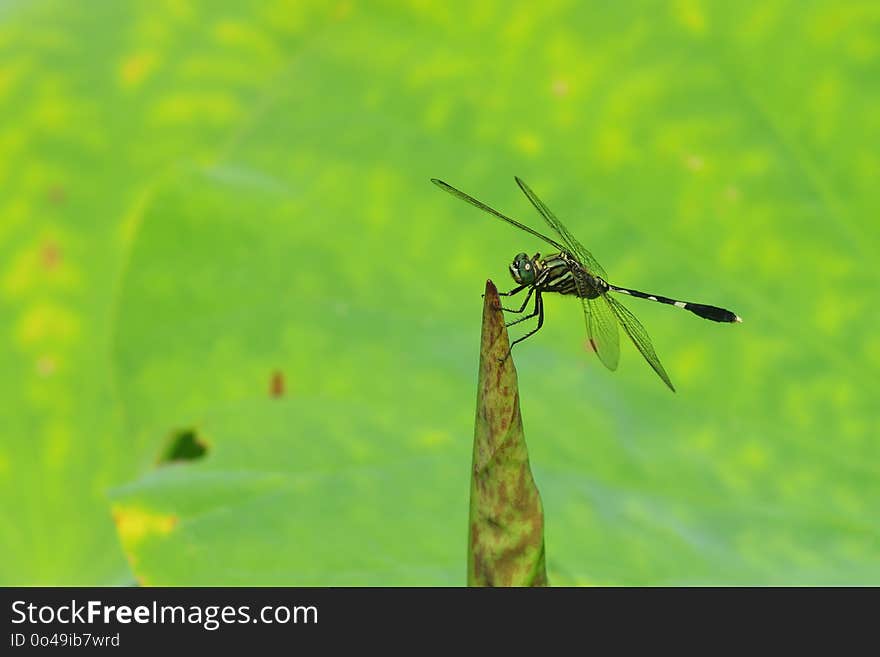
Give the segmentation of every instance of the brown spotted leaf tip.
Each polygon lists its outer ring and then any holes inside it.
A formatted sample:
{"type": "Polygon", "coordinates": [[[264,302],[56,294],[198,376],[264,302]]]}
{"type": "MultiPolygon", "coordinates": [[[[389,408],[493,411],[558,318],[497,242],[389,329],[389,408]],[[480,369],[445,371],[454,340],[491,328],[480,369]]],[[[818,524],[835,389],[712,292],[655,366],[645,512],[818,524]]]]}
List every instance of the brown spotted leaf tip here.
{"type": "Polygon", "coordinates": [[[512,356],[502,362],[510,346],[497,289],[491,281],[487,281],[484,301],[471,486],[468,561],[468,586],[547,586],[543,533],[543,511],[540,496],[531,472],[521,419],[516,372],[512,356]]]}

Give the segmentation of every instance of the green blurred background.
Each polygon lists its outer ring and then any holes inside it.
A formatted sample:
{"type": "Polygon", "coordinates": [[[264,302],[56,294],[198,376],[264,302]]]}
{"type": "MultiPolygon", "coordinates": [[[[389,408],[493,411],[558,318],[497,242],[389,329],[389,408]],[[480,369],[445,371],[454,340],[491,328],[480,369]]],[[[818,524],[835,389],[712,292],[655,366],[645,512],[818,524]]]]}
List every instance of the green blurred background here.
{"type": "Polygon", "coordinates": [[[521,175],[603,263],[614,283],[734,309],[744,324],[718,325],[663,305],[624,299],[645,325],[679,393],[671,394],[628,342],[615,374],[584,350],[584,323],[574,299],[548,299],[545,329],[515,352],[532,465],[545,504],[548,575],[552,584],[880,584],[878,221],[880,198],[880,5],[876,2],[732,2],[545,3],[94,1],[86,3],[33,0],[0,3],[0,559],[2,584],[463,584],[481,297],[486,277],[508,289],[507,265],[515,253],[544,245],[445,195],[427,181],[438,176],[540,229],[540,221],[512,180],[521,175]],[[158,467],[155,461],[171,436],[191,429],[208,448],[203,460],[158,467]],[[271,395],[275,378],[283,378],[283,395],[271,395]]]}

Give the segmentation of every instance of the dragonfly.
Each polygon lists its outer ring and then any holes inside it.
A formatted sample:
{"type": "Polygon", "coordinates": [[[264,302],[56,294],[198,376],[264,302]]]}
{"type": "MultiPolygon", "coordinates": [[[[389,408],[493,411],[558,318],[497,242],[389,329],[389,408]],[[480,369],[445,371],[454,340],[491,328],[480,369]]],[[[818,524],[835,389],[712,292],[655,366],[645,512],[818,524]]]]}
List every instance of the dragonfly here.
{"type": "Polygon", "coordinates": [[[669,298],[611,284],[605,271],[589,251],[576,240],[565,226],[521,178],[515,177],[516,183],[553,232],[552,238],[508,216],[441,180],[432,177],[432,182],[445,191],[479,209],[538,238],[557,250],[543,257],[538,252],[531,256],[524,252],[517,254],[508,268],[517,287],[499,296],[513,297],[526,290],[526,296],[519,308],[501,308],[506,312],[523,315],[519,318],[504,324],[509,327],[537,317],[536,327],[511,343],[504,360],[509,356],[513,347],[538,332],[544,324],[544,305],[542,295],[548,293],[577,296],[582,303],[589,345],[608,370],[616,370],[619,363],[619,325],[662,381],[675,393],[675,388],[654,349],[647,332],[633,314],[610,293],[615,293],[666,304],[689,311],[702,318],[716,322],[739,323],[743,320],[732,311],[715,306],[669,298]],[[530,314],[524,314],[531,299],[534,303],[530,314]]]}

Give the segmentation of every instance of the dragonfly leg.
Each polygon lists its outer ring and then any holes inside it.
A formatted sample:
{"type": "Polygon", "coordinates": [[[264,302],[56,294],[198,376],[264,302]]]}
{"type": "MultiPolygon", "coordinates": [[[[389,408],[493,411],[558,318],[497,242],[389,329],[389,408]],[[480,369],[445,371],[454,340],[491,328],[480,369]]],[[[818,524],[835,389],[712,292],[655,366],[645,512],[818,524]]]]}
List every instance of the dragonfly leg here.
{"type": "MultiPolygon", "coordinates": [[[[502,306],[501,310],[513,313],[522,313],[531,298],[535,288],[531,287],[519,309],[514,309],[506,308],[502,306]]],[[[527,318],[523,318],[515,321],[520,321],[527,318]]],[[[534,316],[533,313],[530,317],[534,316]]],[[[507,324],[508,327],[511,324],[507,324]]]]}
{"type": "Polygon", "coordinates": [[[512,296],[517,294],[527,287],[526,285],[520,285],[515,288],[507,292],[498,292],[499,296],[512,296]]]}
{"type": "Polygon", "coordinates": [[[505,356],[499,361],[504,362],[510,356],[513,346],[525,340],[533,335],[540,330],[543,324],[544,318],[543,303],[540,291],[535,296],[535,310],[531,316],[522,319],[526,319],[537,314],[538,318],[538,322],[536,328],[535,328],[523,336],[510,343],[510,346],[505,356]]]}
{"type": "MultiPolygon", "coordinates": [[[[508,292],[498,292],[498,296],[513,296],[517,294],[527,287],[526,285],[521,285],[513,289],[508,292]]],[[[510,312],[522,312],[528,300],[529,296],[531,296],[531,289],[530,292],[526,299],[526,302],[524,302],[522,307],[519,311],[505,308],[499,305],[495,308],[502,310],[510,312]]],[[[485,297],[485,294],[481,294],[481,297],[485,297]]]]}
{"type": "MultiPolygon", "coordinates": [[[[534,317],[539,314],[538,306],[540,302],[536,296],[534,309],[531,313],[510,322],[505,323],[505,327],[510,327],[534,317]]],[[[534,287],[529,293],[523,305],[523,307],[518,310],[512,310],[508,312],[523,312],[526,303],[534,290],[534,287]]]]}

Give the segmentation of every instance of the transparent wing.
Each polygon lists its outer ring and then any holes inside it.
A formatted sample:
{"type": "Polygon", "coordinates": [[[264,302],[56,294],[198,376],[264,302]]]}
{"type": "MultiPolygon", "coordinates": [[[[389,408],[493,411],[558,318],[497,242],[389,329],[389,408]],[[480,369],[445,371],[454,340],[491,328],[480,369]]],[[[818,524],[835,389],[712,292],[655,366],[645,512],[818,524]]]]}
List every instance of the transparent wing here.
{"type": "Polygon", "coordinates": [[[590,345],[597,354],[601,362],[610,370],[616,370],[619,362],[619,334],[617,326],[618,320],[610,308],[605,294],[592,299],[581,299],[583,305],[590,345]]]}
{"type": "Polygon", "coordinates": [[[587,249],[576,240],[562,223],[536,195],[522,179],[515,177],[516,182],[547,223],[560,237],[566,246],[566,250],[581,261],[591,274],[601,277],[603,280],[607,280],[607,275],[602,267],[587,249]]]}
{"type": "Polygon", "coordinates": [[[548,243],[561,251],[569,250],[565,246],[525,225],[505,215],[476,199],[439,179],[432,178],[431,181],[440,188],[454,196],[496,217],[531,234],[548,243]]]}
{"type": "Polygon", "coordinates": [[[602,295],[627,334],[647,361],[668,387],[674,392],[675,388],[656,354],[646,331],[639,321],[620,303],[615,299],[607,295],[602,295]]]}

